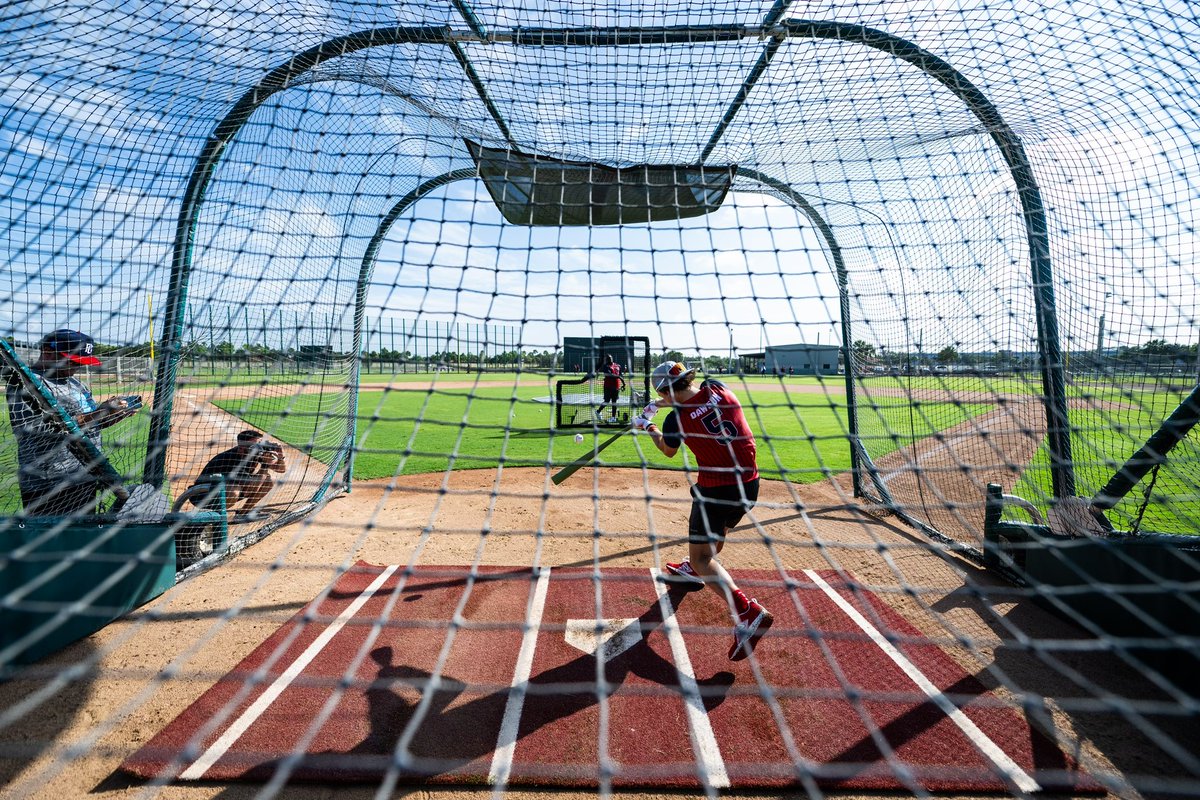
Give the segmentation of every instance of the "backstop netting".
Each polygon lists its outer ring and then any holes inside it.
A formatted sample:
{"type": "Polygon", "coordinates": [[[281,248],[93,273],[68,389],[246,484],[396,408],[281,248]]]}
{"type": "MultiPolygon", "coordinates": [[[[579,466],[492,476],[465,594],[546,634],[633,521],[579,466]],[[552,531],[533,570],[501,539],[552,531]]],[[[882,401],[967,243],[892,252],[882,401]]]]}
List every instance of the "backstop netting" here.
{"type": "Polygon", "coordinates": [[[590,794],[747,791],[1200,796],[1195,670],[1200,666],[1200,363],[1194,261],[1200,180],[1197,23],[1187,4],[1002,2],[993,4],[683,3],[214,3],[8,4],[0,14],[1,337],[9,424],[0,426],[0,778],[15,796],[195,792],[288,796],[302,783],[483,787],[495,795],[544,786],[590,794]],[[674,407],[649,384],[653,367],[670,360],[696,372],[674,407]],[[611,353],[626,383],[612,414],[598,368],[611,353]],[[46,352],[44,336],[62,329],[93,351],[46,352]],[[49,514],[32,500],[49,486],[74,500],[49,514]],[[654,433],[630,429],[642,406],[658,398],[654,433]],[[108,418],[108,397],[141,398],[136,413],[108,418]],[[576,363],[568,343],[583,341],[591,361],[576,363]],[[685,555],[705,574],[689,584],[685,555]]]}
{"type": "Polygon", "coordinates": [[[583,376],[557,379],[553,398],[555,423],[558,428],[576,427],[623,426],[628,428],[631,422],[654,397],[650,388],[650,346],[648,337],[601,336],[585,349],[572,350],[564,346],[563,365],[565,370],[587,370],[583,376]]]}

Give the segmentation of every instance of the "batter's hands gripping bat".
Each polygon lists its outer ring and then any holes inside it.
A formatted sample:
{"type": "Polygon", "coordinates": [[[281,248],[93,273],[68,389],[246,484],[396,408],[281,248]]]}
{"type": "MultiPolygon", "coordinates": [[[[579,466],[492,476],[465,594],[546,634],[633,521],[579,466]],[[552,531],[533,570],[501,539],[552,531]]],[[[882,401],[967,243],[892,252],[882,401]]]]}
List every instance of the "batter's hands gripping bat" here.
{"type": "Polygon", "coordinates": [[[591,462],[602,451],[622,436],[629,432],[630,429],[626,429],[615,434],[600,444],[590,453],[579,458],[553,475],[551,479],[554,484],[558,485],[577,471],[591,462]]]}

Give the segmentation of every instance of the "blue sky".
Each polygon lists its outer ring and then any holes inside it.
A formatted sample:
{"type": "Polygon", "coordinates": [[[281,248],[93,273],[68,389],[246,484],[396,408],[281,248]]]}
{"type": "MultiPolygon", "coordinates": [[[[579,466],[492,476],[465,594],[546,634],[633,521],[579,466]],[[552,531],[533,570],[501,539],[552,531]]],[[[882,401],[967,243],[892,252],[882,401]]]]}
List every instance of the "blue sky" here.
{"type": "Polygon", "coordinates": [[[447,221],[428,219],[417,205],[410,220],[396,225],[376,269],[370,297],[374,314],[385,308],[411,320],[420,316],[522,326],[527,347],[551,349],[566,336],[647,335],[656,346],[687,351],[735,349],[753,352],[765,344],[801,341],[831,343],[839,317],[837,290],[819,241],[803,216],[776,199],[753,194],[734,195],[717,213],[691,220],[589,229],[527,228],[505,224],[480,184],[466,183],[423,201],[447,221]]]}
{"type": "MultiPolygon", "coordinates": [[[[172,238],[184,186],[204,139],[239,95],[288,54],[347,30],[397,23],[465,25],[446,4],[111,3],[7,6],[0,54],[2,255],[0,325],[21,338],[68,323],[117,344],[145,339],[150,306],[161,334],[172,238]]],[[[1025,144],[1048,208],[1061,328],[1069,349],[1093,347],[1103,313],[1111,346],[1160,338],[1195,342],[1198,156],[1196,21],[1186,8],[1127,3],[1001,4],[890,2],[864,6],[806,3],[790,15],[860,21],[914,40],[960,69],[993,100],[1025,144]]],[[[787,42],[708,162],[755,168],[791,183],[832,223],[850,266],[855,337],[894,348],[957,346],[962,350],[1027,349],[1036,333],[1019,210],[1011,180],[979,121],[935,83],[884,55],[842,43],[787,42]]],[[[480,185],[467,181],[436,191],[394,225],[378,261],[368,298],[375,316],[520,326],[525,347],[550,349],[565,336],[627,332],[679,350],[753,351],[768,343],[829,342],[840,319],[827,253],[808,220],[743,180],[719,213],[686,222],[590,229],[526,229],[504,224],[480,185]]],[[[190,310],[197,321],[238,307],[261,319],[262,338],[275,343],[288,315],[309,312],[345,320],[365,243],[387,209],[422,180],[468,164],[462,137],[498,143],[499,131],[446,48],[394,47],[329,64],[314,82],[278,93],[256,113],[218,166],[198,227],[190,310]]],[[[611,164],[689,162],[704,145],[764,43],[609,50],[463,45],[523,149],[611,164]]],[[[485,26],[756,22],[771,4],[727,1],[699,8],[675,3],[475,4],[485,26]]]]}

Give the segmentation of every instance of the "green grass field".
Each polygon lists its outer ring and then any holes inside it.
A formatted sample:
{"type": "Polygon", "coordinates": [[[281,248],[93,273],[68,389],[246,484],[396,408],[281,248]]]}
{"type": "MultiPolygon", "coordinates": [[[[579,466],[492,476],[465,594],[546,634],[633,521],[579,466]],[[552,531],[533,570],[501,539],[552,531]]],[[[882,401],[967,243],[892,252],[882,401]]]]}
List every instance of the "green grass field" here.
{"type": "MultiPolygon", "coordinates": [[[[510,466],[563,466],[588,452],[594,441],[594,433],[584,430],[586,441],[579,445],[573,440],[579,429],[549,431],[551,405],[531,401],[545,392],[537,387],[497,387],[482,385],[472,389],[366,391],[360,394],[354,476],[363,479],[471,468],[493,468],[500,463],[510,466]]],[[[799,483],[816,482],[850,467],[850,458],[846,438],[844,398],[834,395],[747,391],[740,392],[759,445],[759,467],[765,478],[784,478],[799,483]]],[[[222,401],[219,406],[296,447],[319,436],[307,436],[301,441],[288,431],[343,423],[341,419],[320,416],[313,395],[301,395],[290,400],[285,426],[277,401],[222,401]]],[[[679,467],[682,461],[665,459],[644,437],[627,436],[603,452],[602,463],[617,466],[679,467]]],[[[960,405],[928,403],[924,406],[939,413],[929,415],[947,428],[991,407],[984,404],[960,405]]],[[[898,397],[894,404],[878,404],[874,424],[907,430],[910,423],[908,404],[898,397]]],[[[934,431],[927,423],[917,434],[922,437],[934,431]]],[[[603,429],[598,435],[605,438],[616,429],[603,429]]]]}
{"type": "MultiPolygon", "coordinates": [[[[939,390],[951,392],[1037,396],[1042,394],[1041,376],[1034,373],[1024,373],[1018,376],[977,376],[952,374],[925,376],[867,376],[859,380],[868,389],[884,388],[906,392],[917,390],[939,390]]],[[[1137,378],[1123,375],[1121,380],[1098,379],[1092,375],[1070,375],[1065,392],[1069,398],[1099,398],[1118,402],[1132,395],[1174,396],[1176,405],[1194,384],[1181,377],[1151,377],[1137,378]]]]}
{"type": "MultiPolygon", "coordinates": [[[[1156,477],[1149,473],[1107,516],[1116,528],[1129,531],[1142,512],[1140,531],[1189,535],[1200,535],[1200,508],[1197,503],[1200,492],[1200,430],[1194,430],[1169,453],[1168,463],[1159,469],[1156,477]],[[1145,496],[1154,478],[1148,504],[1145,496]]],[[[1089,497],[1098,492],[1116,472],[1124,461],[1142,446],[1178,401],[1167,402],[1172,407],[1163,413],[1163,397],[1146,396],[1147,404],[1136,410],[1125,408],[1118,412],[1072,409],[1070,413],[1072,429],[1072,455],[1075,463],[1076,495],[1089,497]]],[[[1044,443],[1013,491],[1046,510],[1051,495],[1050,458],[1044,443]]]]}
{"type": "MultiPolygon", "coordinates": [[[[364,374],[356,428],[355,478],[366,479],[502,465],[562,467],[590,451],[597,435],[584,429],[585,443],[573,441],[578,429],[549,431],[552,406],[532,400],[552,394],[554,378],[540,373],[446,373],[364,374]],[[471,389],[438,388],[468,383],[471,389]]],[[[764,477],[811,484],[850,468],[842,376],[730,376],[725,379],[741,398],[759,445],[759,465],[764,477]]],[[[1072,409],[1073,441],[1079,495],[1097,492],[1124,460],[1138,448],[1186,394],[1182,387],[1118,388],[1110,384],[1074,384],[1070,396],[1099,398],[1121,404],[1108,410],[1072,409]]],[[[313,441],[337,441],[344,427],[345,399],[330,406],[330,396],[300,395],[294,397],[220,401],[217,405],[294,446],[311,452],[313,441]]],[[[921,402],[917,415],[907,398],[876,395],[860,408],[860,428],[874,457],[990,410],[991,404],[921,402]]],[[[1160,470],[1142,522],[1142,530],[1191,534],[1200,531],[1195,499],[1200,491],[1200,432],[1193,433],[1178,446],[1169,465],[1160,470]]],[[[950,386],[941,376],[902,377],[870,378],[869,386],[906,390],[944,388],[974,392],[1036,393],[1036,387],[1015,379],[955,378],[950,386]]],[[[117,469],[133,477],[139,473],[146,442],[148,415],[138,415],[105,433],[105,450],[117,469]]],[[[600,455],[605,465],[680,469],[685,461],[665,459],[644,437],[627,436],[600,455]]],[[[1049,459],[1043,447],[1012,491],[1045,507],[1050,494],[1049,459]]],[[[1118,527],[1130,528],[1142,504],[1148,477],[1109,515],[1118,527]]],[[[20,505],[14,486],[0,498],[0,513],[16,511],[20,505]]],[[[262,385],[263,375],[239,375],[236,383],[252,387],[262,385]]],[[[188,385],[231,385],[230,375],[188,385]]],[[[296,383],[321,383],[321,375],[294,376],[296,383]]],[[[601,440],[616,430],[606,428],[598,433],[601,440]]],[[[316,455],[327,457],[332,448],[322,447],[316,455]]]]}
{"type": "MultiPolygon", "coordinates": [[[[540,386],[546,390],[542,394],[553,394],[556,381],[563,378],[579,378],[577,373],[563,373],[500,371],[479,372],[446,370],[441,372],[377,373],[362,373],[359,378],[359,386],[417,383],[467,383],[540,386]]],[[[258,369],[236,369],[220,368],[211,373],[204,369],[189,370],[185,367],[180,370],[179,382],[182,388],[215,388],[227,386],[304,385],[339,386],[344,384],[348,376],[340,373],[324,372],[275,372],[258,369]]],[[[833,393],[844,390],[844,376],[790,376],[784,377],[749,375],[745,376],[715,375],[736,389],[745,385],[828,386],[833,393]]]]}

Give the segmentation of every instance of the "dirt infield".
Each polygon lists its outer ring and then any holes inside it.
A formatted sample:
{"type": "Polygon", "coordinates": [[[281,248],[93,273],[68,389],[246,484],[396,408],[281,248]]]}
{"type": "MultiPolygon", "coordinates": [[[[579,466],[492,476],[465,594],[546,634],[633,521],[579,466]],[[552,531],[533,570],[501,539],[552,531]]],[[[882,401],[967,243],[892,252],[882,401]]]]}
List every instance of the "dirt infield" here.
{"type": "MultiPolygon", "coordinates": [[[[168,451],[167,473],[170,477],[172,496],[177,496],[189,487],[212,457],[236,444],[237,433],[250,427],[244,420],[216,406],[212,401],[220,399],[246,399],[248,387],[225,387],[221,389],[180,391],[176,396],[172,429],[173,445],[168,451]]],[[[284,473],[271,475],[277,485],[263,503],[287,504],[305,500],[314,495],[327,476],[328,466],[284,442],[286,469],[284,473]]],[[[299,394],[320,392],[323,387],[294,385],[272,388],[271,397],[291,398],[299,394]]]]}
{"type": "Polygon", "coordinates": [[[998,482],[1006,491],[1011,489],[1034,458],[1045,437],[1046,428],[1041,404],[1025,399],[1001,404],[986,413],[884,456],[875,462],[876,478],[911,516],[922,520],[950,538],[982,548],[986,485],[998,482]]]}
{"type": "MultiPolygon", "coordinates": [[[[142,786],[115,771],[119,763],[178,714],[336,577],[337,571],[361,559],[371,563],[651,567],[681,556],[688,508],[684,475],[658,471],[585,469],[559,487],[551,487],[544,469],[454,472],[356,484],[351,494],[336,497],[311,518],[279,531],[216,569],[184,582],[147,607],[48,660],[42,673],[0,685],[0,708],[25,712],[0,733],[5,752],[21,754],[0,761],[0,777],[15,794],[50,798],[139,796],[142,786]],[[87,664],[82,672],[59,679],[57,667],[87,664]]],[[[841,569],[849,572],[946,650],[968,673],[1002,696],[1025,699],[1031,718],[1095,774],[1118,780],[1124,770],[1170,776],[1175,763],[1118,713],[1070,706],[1083,686],[1102,685],[1122,696],[1155,694],[1134,671],[1101,654],[1072,646],[1082,635],[967,561],[949,555],[909,528],[871,517],[834,484],[796,487],[767,481],[753,518],[737,530],[722,558],[730,569],[841,569]],[[1023,640],[1043,642],[1041,652],[1031,652],[1023,640]]],[[[254,787],[164,786],[155,795],[184,798],[253,796],[254,787]]],[[[288,787],[287,797],[327,797],[328,788],[288,787]]],[[[356,797],[359,791],[341,787],[337,796],[356,797]]]]}
{"type": "MultiPolygon", "coordinates": [[[[1043,401],[1029,395],[943,389],[904,390],[898,387],[862,385],[862,402],[872,403],[879,398],[899,398],[917,403],[992,404],[991,411],[875,459],[877,478],[906,512],[958,541],[978,546],[982,543],[983,506],[986,484],[994,482],[1011,490],[1035,456],[1047,432],[1043,401]]],[[[242,399],[254,393],[253,385],[180,390],[176,406],[176,431],[205,431],[204,438],[190,439],[171,449],[168,467],[175,493],[183,491],[208,459],[228,445],[237,431],[247,426],[239,418],[216,407],[212,401],[242,399]]],[[[300,451],[288,447],[289,468],[271,500],[285,503],[310,495],[327,474],[325,466],[308,458],[300,451]]],[[[822,384],[777,382],[752,384],[730,379],[748,406],[756,394],[821,395],[843,403],[844,391],[840,380],[822,384]]],[[[513,380],[463,380],[456,376],[453,380],[437,378],[401,383],[363,384],[360,389],[415,392],[454,391],[509,385],[513,380]]],[[[317,384],[271,385],[270,396],[280,398],[317,393],[330,388],[317,384]]],[[[1072,408],[1117,411],[1126,407],[1119,402],[1072,398],[1072,408]]],[[[526,386],[539,385],[544,380],[518,376],[515,383],[526,386]]],[[[848,479],[838,479],[839,486],[849,487],[848,479]]],[[[895,448],[895,442],[885,444],[886,449],[895,448]]]]}

